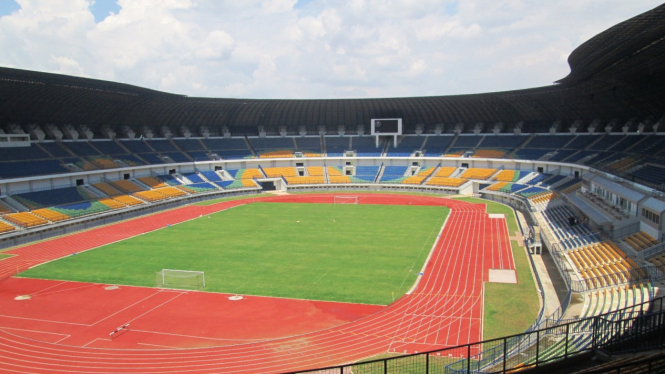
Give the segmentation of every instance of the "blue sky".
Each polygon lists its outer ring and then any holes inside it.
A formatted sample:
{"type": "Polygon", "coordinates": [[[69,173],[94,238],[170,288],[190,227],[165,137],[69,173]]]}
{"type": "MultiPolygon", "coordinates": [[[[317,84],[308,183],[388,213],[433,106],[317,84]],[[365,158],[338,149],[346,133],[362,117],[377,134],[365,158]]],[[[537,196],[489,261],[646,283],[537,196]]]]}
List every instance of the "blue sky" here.
{"type": "Polygon", "coordinates": [[[207,97],[288,98],[346,98],[448,95],[511,90],[549,85],[570,73],[567,58],[573,50],[593,36],[620,22],[660,5],[662,0],[547,0],[105,0],[0,0],[0,59],[0,66],[110,80],[178,94],[207,97]]]}

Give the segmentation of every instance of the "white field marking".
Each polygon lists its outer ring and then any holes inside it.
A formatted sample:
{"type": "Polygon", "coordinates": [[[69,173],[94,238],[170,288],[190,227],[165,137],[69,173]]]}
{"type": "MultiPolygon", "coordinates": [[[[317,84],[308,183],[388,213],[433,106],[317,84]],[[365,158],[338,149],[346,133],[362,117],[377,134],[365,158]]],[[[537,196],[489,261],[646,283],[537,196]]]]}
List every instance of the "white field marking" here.
{"type": "Polygon", "coordinates": [[[30,332],[34,332],[47,334],[64,336],[66,339],[66,337],[70,337],[72,335],[59,333],[41,331],[37,330],[32,330],[24,329],[9,327],[0,326],[0,330],[13,330],[30,332]]]}
{"type": "Polygon", "coordinates": [[[35,292],[29,295],[31,295],[31,296],[55,287],[56,287],[65,283],[68,283],[64,281],[61,282],[54,285],[43,289],[35,292]]]}
{"type": "Polygon", "coordinates": [[[135,344],[144,345],[158,347],[162,348],[173,349],[181,349],[183,348],[167,346],[163,345],[159,345],[146,343],[137,343],[135,344]]]}
{"type": "Polygon", "coordinates": [[[53,323],[64,324],[80,326],[84,326],[89,327],[90,325],[78,323],[70,322],[64,322],[60,321],[48,320],[32,318],[24,317],[12,316],[4,315],[0,315],[0,317],[16,319],[35,321],[53,323]]]}
{"type": "Polygon", "coordinates": [[[83,347],[85,347],[97,341],[98,340],[110,341],[108,339],[96,338],[95,339],[89,342],[82,346],[83,347]]]}
{"type": "Polygon", "coordinates": [[[140,315],[126,322],[129,323],[138,319],[147,314],[169,302],[181,296],[186,293],[181,293],[164,302],[147,311],[140,315]]]}
{"type": "Polygon", "coordinates": [[[164,291],[160,290],[159,290],[158,291],[134,303],[129,305],[124,308],[113,313],[87,326],[93,326],[99,323],[100,322],[105,320],[121,312],[138,304],[164,291]]]}
{"type": "Polygon", "coordinates": [[[257,342],[264,342],[267,340],[251,339],[231,339],[217,338],[197,336],[191,335],[172,333],[153,331],[134,329],[130,331],[137,332],[165,335],[191,338],[208,340],[223,341],[234,341],[257,342]]]}
{"type": "Polygon", "coordinates": [[[39,296],[57,293],[69,291],[83,288],[87,288],[92,287],[98,285],[96,284],[88,284],[88,285],[72,288],[61,290],[43,293],[42,292],[39,296]]]}
{"type": "MultiPolygon", "coordinates": [[[[442,233],[445,228],[448,221],[453,212],[449,207],[449,212],[445,219],[443,224],[440,229],[437,237],[434,242],[426,259],[421,269],[420,273],[424,273],[425,270],[430,261],[433,254],[441,238],[442,233]]],[[[413,293],[419,284],[422,277],[422,275],[418,275],[414,284],[411,288],[406,294],[409,295],[413,293]]]]}

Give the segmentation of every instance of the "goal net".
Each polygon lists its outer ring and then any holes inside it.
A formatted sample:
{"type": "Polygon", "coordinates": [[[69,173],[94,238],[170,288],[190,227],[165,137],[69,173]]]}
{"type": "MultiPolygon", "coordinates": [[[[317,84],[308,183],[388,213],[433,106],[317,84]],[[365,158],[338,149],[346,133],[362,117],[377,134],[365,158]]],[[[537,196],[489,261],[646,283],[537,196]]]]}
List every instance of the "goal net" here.
{"type": "Polygon", "coordinates": [[[200,271],[177,270],[167,269],[163,269],[163,270],[155,273],[155,279],[156,287],[163,288],[187,289],[202,290],[205,286],[205,279],[204,272],[200,271]]]}
{"type": "Polygon", "coordinates": [[[358,200],[357,196],[335,196],[334,199],[334,204],[358,204],[358,200]]]}

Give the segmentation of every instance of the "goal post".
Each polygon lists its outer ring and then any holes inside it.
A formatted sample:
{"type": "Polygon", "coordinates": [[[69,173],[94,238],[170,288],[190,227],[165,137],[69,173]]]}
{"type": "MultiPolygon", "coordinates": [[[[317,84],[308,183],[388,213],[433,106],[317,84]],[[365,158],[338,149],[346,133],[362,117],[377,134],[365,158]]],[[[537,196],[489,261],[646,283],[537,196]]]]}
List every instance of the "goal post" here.
{"type": "Polygon", "coordinates": [[[341,195],[339,196],[334,196],[334,204],[358,204],[358,197],[356,196],[347,196],[341,195]]]}
{"type": "Polygon", "coordinates": [[[203,271],[176,270],[170,269],[164,269],[155,273],[155,281],[156,287],[161,288],[190,289],[197,290],[201,290],[206,287],[205,282],[205,276],[203,271]]]}

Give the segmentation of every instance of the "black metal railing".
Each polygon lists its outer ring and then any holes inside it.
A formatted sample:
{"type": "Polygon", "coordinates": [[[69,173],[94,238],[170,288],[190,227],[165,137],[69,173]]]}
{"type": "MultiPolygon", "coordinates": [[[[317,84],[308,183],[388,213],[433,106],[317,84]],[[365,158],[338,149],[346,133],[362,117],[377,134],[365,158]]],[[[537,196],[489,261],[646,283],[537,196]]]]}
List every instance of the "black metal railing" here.
{"type": "Polygon", "coordinates": [[[642,344],[630,344],[627,349],[642,350],[663,346],[663,337],[662,331],[665,327],[665,301],[662,297],[636,305],[599,315],[506,337],[421,353],[295,372],[289,374],[302,373],[383,374],[402,373],[449,374],[492,373],[507,373],[525,368],[537,366],[598,348],[620,347],[624,343],[639,340],[642,344]],[[656,336],[656,339],[638,339],[649,334],[656,336]]]}

